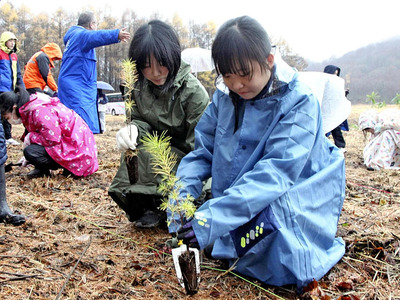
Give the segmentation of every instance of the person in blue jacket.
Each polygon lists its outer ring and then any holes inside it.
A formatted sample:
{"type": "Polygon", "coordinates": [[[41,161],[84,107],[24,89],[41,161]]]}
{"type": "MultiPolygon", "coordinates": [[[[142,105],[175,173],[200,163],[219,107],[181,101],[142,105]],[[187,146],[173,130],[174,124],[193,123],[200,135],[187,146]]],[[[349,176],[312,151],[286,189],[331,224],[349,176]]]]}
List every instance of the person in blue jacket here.
{"type": "Polygon", "coordinates": [[[64,36],[65,49],[63,55],[58,82],[59,87],[58,96],[62,103],[79,114],[89,126],[93,133],[100,133],[99,119],[97,108],[97,79],[96,56],[95,48],[102,46],[120,42],[127,42],[131,34],[124,29],[104,30],[97,30],[97,20],[95,16],[92,12],[83,12],[79,17],[77,25],[70,28],[64,36]]]}
{"type": "Polygon", "coordinates": [[[257,21],[247,16],[242,16],[228,21],[219,29],[212,46],[212,56],[218,74],[222,76],[226,89],[215,91],[212,101],[201,118],[195,130],[195,149],[184,157],[180,163],[176,175],[181,181],[180,198],[189,194],[196,198],[200,195],[203,181],[212,176],[212,198],[199,207],[192,218],[180,225],[173,214],[167,212],[170,221],[169,232],[178,232],[178,239],[191,246],[203,249],[213,258],[226,260],[231,265],[236,262],[234,271],[257,279],[267,284],[279,286],[295,283],[300,289],[314,279],[319,280],[340,260],[346,249],[342,239],[335,236],[345,194],[345,174],[344,155],[324,135],[319,103],[309,87],[297,80],[298,73],[290,68],[282,68],[275,62],[267,32],[257,21]]]}
{"type": "MultiPolygon", "coordinates": [[[[20,68],[18,61],[17,52],[19,52],[18,46],[17,39],[14,33],[6,31],[1,34],[0,39],[0,93],[11,91],[15,90],[17,86],[25,87],[21,73],[20,68]]],[[[12,138],[12,132],[11,134],[12,127],[7,120],[2,120],[2,124],[3,126],[6,143],[12,145],[19,145],[19,142],[12,138]]]]}

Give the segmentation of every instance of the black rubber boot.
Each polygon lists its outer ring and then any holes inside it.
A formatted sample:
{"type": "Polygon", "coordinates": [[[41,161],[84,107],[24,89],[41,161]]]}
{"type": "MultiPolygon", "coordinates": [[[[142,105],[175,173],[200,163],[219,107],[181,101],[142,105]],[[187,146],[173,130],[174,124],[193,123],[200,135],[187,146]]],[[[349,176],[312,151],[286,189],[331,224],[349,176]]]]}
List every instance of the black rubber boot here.
{"type": "Polygon", "coordinates": [[[139,228],[153,228],[157,227],[164,228],[166,227],[166,213],[161,211],[153,211],[149,210],[145,212],[143,216],[136,221],[135,226],[139,228]]]}
{"type": "Polygon", "coordinates": [[[36,168],[35,169],[29,172],[28,171],[27,177],[30,179],[36,178],[40,178],[46,176],[50,176],[50,171],[48,170],[43,170],[36,168]]]}
{"type": "Polygon", "coordinates": [[[18,226],[24,224],[26,220],[25,221],[25,216],[12,213],[7,203],[6,196],[6,192],[5,173],[4,164],[0,166],[0,222],[2,222],[16,226],[18,226]]]}

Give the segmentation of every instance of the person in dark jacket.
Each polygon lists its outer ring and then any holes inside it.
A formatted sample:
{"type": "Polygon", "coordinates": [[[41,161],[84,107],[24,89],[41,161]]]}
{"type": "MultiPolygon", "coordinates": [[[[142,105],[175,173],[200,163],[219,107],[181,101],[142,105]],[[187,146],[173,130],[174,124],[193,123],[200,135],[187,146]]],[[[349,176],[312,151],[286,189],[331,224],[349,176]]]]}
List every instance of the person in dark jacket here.
{"type": "MultiPolygon", "coordinates": [[[[24,83],[21,74],[20,67],[18,63],[18,58],[16,54],[19,50],[17,46],[17,39],[15,35],[11,32],[5,31],[7,32],[3,32],[0,38],[0,93],[11,91],[15,90],[16,86],[20,85],[24,88],[24,83]]],[[[13,139],[11,133],[11,124],[6,120],[2,120],[2,124],[4,129],[4,133],[6,141],[6,144],[15,145],[19,145],[20,143],[13,139]]]]}
{"type": "MultiPolygon", "coordinates": [[[[5,163],[8,157],[7,155],[6,142],[3,127],[0,121],[0,222],[11,224],[16,226],[21,225],[25,223],[25,217],[22,215],[13,213],[8,205],[6,197],[6,192],[5,169],[5,163]]],[[[1,116],[2,120],[8,121],[1,116]]]]}
{"type": "Polygon", "coordinates": [[[134,35],[129,50],[129,58],[136,63],[136,68],[138,79],[133,95],[135,104],[129,125],[119,130],[116,137],[117,141],[117,147],[122,153],[120,167],[110,186],[108,193],[112,198],[127,214],[130,221],[135,221],[135,227],[150,228],[163,225],[162,221],[164,217],[157,208],[161,201],[162,194],[158,191],[161,176],[155,176],[150,161],[150,154],[143,150],[140,140],[148,133],[156,132],[159,136],[163,131],[167,131],[167,136],[171,137],[171,151],[176,153],[178,162],[185,154],[194,149],[194,130],[201,116],[209,103],[209,98],[205,89],[190,71],[190,65],[181,60],[181,48],[177,33],[170,25],[158,20],[153,20],[139,28],[134,35]],[[138,148],[137,178],[131,182],[128,176],[128,171],[124,153],[129,149],[134,150],[138,148]]]}
{"type": "Polygon", "coordinates": [[[50,90],[45,93],[48,93],[51,97],[58,89],[57,85],[52,75],[51,70],[54,66],[54,61],[61,60],[62,56],[62,52],[58,44],[54,43],[48,43],[42,47],[40,51],[36,53],[31,57],[26,66],[23,78],[24,83],[28,92],[31,94],[38,92],[45,92],[46,85],[50,90]]]}
{"type": "MultiPolygon", "coordinates": [[[[342,133],[342,130],[347,131],[349,130],[348,123],[346,119],[345,121],[335,128],[330,132],[332,135],[335,145],[339,148],[345,153],[346,151],[345,146],[346,148],[346,143],[342,133]]],[[[340,76],[340,71],[342,70],[338,67],[333,65],[327,65],[324,69],[324,73],[332,74],[335,75],[340,76]]],[[[349,92],[348,90],[344,90],[346,98],[349,92]]],[[[329,133],[327,133],[327,136],[329,136],[329,133]]]]}
{"type": "Polygon", "coordinates": [[[101,133],[105,133],[106,131],[106,121],[105,117],[107,109],[108,98],[107,97],[102,89],[98,89],[97,97],[98,103],[98,111],[100,126],[100,131],[101,133]]]}

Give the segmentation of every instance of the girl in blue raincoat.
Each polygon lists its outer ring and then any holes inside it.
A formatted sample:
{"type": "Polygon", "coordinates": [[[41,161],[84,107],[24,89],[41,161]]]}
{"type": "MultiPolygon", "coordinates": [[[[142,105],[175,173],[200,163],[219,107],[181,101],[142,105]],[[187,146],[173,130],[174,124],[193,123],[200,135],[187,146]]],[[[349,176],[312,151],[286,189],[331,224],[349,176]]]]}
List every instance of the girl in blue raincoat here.
{"type": "Polygon", "coordinates": [[[219,30],[212,46],[212,54],[217,72],[222,78],[226,87],[224,91],[217,89],[209,106],[201,118],[195,130],[195,149],[183,158],[176,173],[184,186],[180,196],[184,197],[188,192],[196,198],[201,194],[203,181],[212,176],[212,198],[198,208],[193,218],[179,228],[173,221],[169,228],[170,232],[178,232],[178,238],[189,245],[208,250],[213,258],[227,260],[231,265],[237,260],[235,272],[256,278],[267,284],[276,285],[296,284],[300,288],[314,279],[319,280],[340,260],[346,250],[343,240],[335,237],[339,218],[345,194],[345,174],[343,153],[324,136],[319,103],[308,87],[297,80],[297,73],[289,68],[282,68],[275,63],[268,34],[257,21],[246,16],[226,21],[219,30]]]}

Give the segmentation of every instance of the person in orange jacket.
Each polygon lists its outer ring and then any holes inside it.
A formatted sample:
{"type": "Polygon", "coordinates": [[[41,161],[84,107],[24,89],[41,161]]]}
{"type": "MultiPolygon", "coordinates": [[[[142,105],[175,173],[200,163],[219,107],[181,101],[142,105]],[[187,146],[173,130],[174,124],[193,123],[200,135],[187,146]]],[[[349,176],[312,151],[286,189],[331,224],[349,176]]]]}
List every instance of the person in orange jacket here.
{"type": "Polygon", "coordinates": [[[62,59],[62,52],[58,44],[54,43],[48,43],[40,49],[41,50],[33,55],[28,62],[25,67],[25,71],[23,76],[23,80],[27,90],[31,94],[38,92],[45,92],[45,87],[47,86],[52,90],[45,93],[53,95],[53,93],[58,91],[58,87],[51,73],[51,69],[54,68],[54,61],[62,59]]]}

